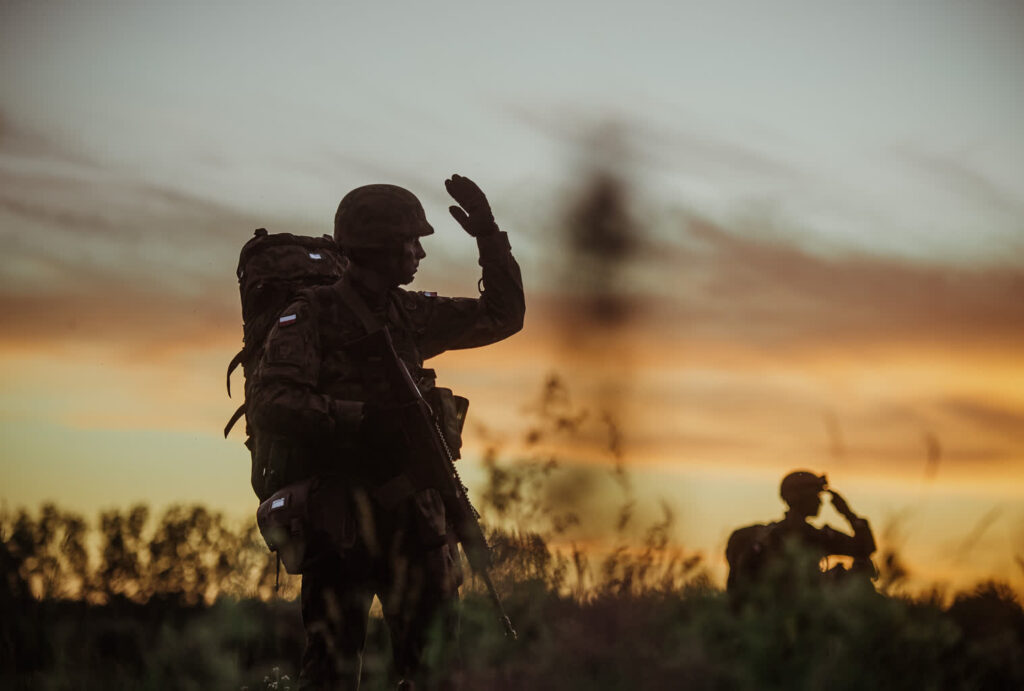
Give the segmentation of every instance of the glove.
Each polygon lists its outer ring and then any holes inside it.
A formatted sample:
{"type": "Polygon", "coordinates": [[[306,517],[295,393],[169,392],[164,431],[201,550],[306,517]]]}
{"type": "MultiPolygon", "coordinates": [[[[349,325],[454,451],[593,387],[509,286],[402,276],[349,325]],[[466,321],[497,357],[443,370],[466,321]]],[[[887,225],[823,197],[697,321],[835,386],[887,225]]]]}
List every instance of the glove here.
{"type": "Polygon", "coordinates": [[[468,234],[475,238],[488,235],[499,231],[485,195],[473,181],[457,174],[453,174],[451,178],[445,180],[445,186],[447,191],[460,206],[450,206],[449,210],[454,219],[461,225],[468,234]]]}
{"type": "Polygon", "coordinates": [[[831,502],[836,511],[850,520],[857,518],[850,509],[847,503],[843,497],[833,490],[829,490],[831,502]]]}

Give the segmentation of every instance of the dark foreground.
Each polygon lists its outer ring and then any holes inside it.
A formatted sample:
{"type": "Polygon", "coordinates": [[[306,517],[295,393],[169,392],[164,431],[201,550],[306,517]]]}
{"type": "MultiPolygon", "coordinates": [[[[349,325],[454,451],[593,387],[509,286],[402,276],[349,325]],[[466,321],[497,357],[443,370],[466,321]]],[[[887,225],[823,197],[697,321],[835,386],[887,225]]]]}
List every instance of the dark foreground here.
{"type": "MultiPolygon", "coordinates": [[[[506,603],[519,631],[519,641],[504,640],[487,601],[472,592],[464,599],[463,626],[464,689],[1024,689],[1024,613],[1013,593],[1002,585],[986,584],[943,605],[934,599],[889,599],[858,589],[809,591],[787,601],[771,596],[736,612],[722,592],[699,582],[670,592],[605,592],[585,601],[553,593],[542,581],[521,581],[514,585],[506,603]]],[[[15,611],[4,611],[0,687],[6,689],[239,689],[292,688],[303,639],[296,601],[220,600],[211,606],[186,605],[155,598],[143,604],[120,599],[101,606],[71,601],[22,601],[15,611]]],[[[387,635],[376,618],[367,645],[364,688],[372,690],[395,687],[389,672],[387,635]]]]}

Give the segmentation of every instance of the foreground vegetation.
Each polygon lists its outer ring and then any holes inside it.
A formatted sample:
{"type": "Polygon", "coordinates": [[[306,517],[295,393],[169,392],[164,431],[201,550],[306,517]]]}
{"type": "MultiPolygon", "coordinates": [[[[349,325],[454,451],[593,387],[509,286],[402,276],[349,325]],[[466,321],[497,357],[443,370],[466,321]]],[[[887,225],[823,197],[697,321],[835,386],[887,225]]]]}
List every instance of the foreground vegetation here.
{"type": "MultiPolygon", "coordinates": [[[[462,645],[465,688],[478,689],[887,689],[1024,689],[1024,610],[1009,587],[990,582],[946,600],[935,594],[892,598],[858,586],[788,588],[785,598],[770,586],[739,607],[709,581],[696,558],[683,558],[664,549],[665,530],[654,526],[643,550],[615,552],[591,567],[580,553],[558,555],[539,534],[495,533],[496,576],[520,638],[505,640],[479,584],[470,581],[464,591],[462,645]]],[[[303,637],[293,579],[286,579],[281,593],[274,597],[273,564],[250,526],[231,531],[220,516],[199,507],[171,509],[150,529],[143,508],[101,515],[98,559],[89,559],[84,521],[50,506],[35,515],[2,516],[2,622],[0,626],[0,687],[15,689],[188,689],[293,688],[303,637]]],[[[367,646],[366,689],[393,688],[386,631],[375,617],[367,646]]]]}
{"type": "MultiPolygon", "coordinates": [[[[702,556],[671,545],[673,517],[668,506],[647,525],[640,525],[613,416],[591,414],[573,405],[558,378],[547,382],[524,439],[525,455],[514,463],[500,464],[496,447],[484,453],[487,481],[478,496],[488,524],[504,527],[491,533],[496,581],[519,638],[506,640],[480,584],[471,579],[462,588],[462,688],[479,690],[666,689],[1024,689],[1024,609],[1009,586],[990,581],[951,597],[939,592],[909,595],[898,588],[905,572],[896,553],[881,553],[878,586],[802,584],[789,579],[763,585],[740,605],[715,586],[704,568],[702,556]],[[619,545],[600,556],[572,547],[574,531],[593,519],[583,508],[594,484],[575,469],[562,468],[546,442],[605,434],[609,479],[620,504],[612,515],[611,540],[619,545]]],[[[48,504],[36,512],[0,513],[0,689],[293,689],[304,640],[297,598],[299,579],[283,574],[276,588],[276,565],[252,522],[233,525],[220,514],[199,506],[174,506],[155,519],[144,505],[102,512],[91,528],[84,518],[48,504]]],[[[379,616],[371,619],[364,663],[364,689],[394,689],[387,633],[379,616]]]]}

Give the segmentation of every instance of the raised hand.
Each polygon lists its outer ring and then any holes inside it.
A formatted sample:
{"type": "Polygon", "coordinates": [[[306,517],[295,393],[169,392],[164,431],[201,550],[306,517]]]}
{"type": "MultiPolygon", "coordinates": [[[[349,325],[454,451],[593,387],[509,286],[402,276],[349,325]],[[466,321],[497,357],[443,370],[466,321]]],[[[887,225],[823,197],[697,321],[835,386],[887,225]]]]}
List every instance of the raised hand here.
{"type": "Polygon", "coordinates": [[[855,516],[849,507],[845,499],[834,490],[829,490],[830,494],[830,499],[833,506],[839,513],[848,518],[854,518],[855,516]]]}
{"type": "Polygon", "coordinates": [[[473,237],[479,237],[490,234],[498,230],[490,207],[485,195],[473,181],[466,177],[454,173],[451,178],[445,180],[445,186],[447,191],[460,206],[450,206],[449,210],[454,219],[473,237]]]}

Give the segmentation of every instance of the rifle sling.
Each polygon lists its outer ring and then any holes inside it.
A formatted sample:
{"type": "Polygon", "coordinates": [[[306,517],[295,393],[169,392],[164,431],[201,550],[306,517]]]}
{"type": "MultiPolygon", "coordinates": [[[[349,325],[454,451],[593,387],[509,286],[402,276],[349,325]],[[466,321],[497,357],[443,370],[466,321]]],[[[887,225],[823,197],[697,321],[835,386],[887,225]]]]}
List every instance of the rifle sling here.
{"type": "Polygon", "coordinates": [[[368,335],[386,327],[381,321],[370,309],[360,294],[353,288],[347,275],[342,280],[338,287],[343,302],[353,313],[362,324],[368,335]]]}
{"type": "Polygon", "coordinates": [[[383,331],[395,361],[408,385],[417,396],[422,399],[422,394],[405,363],[394,352],[390,333],[387,326],[372,312],[362,297],[352,286],[347,276],[340,283],[338,287],[343,303],[348,307],[362,324],[368,335],[379,331],[383,331]]]}
{"type": "MultiPolygon", "coordinates": [[[[370,309],[360,294],[353,288],[347,275],[340,282],[338,287],[342,301],[351,311],[361,323],[368,336],[379,331],[384,331],[386,339],[390,340],[386,326],[370,309]]],[[[391,509],[413,494],[415,489],[410,479],[406,473],[400,473],[383,484],[373,489],[371,493],[375,500],[386,508],[391,509]]],[[[404,364],[396,357],[400,366],[404,368],[404,364]]]]}

